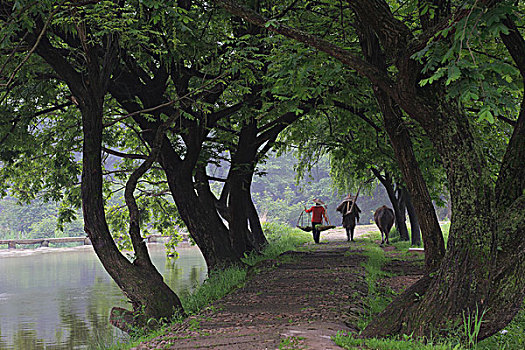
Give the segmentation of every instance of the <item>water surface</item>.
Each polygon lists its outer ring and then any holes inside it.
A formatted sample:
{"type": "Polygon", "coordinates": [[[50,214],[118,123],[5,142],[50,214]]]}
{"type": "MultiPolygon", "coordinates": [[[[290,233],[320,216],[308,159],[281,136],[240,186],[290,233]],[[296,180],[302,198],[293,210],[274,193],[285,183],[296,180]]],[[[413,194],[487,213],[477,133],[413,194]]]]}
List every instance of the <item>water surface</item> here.
{"type": "MultiPolygon", "coordinates": [[[[22,250],[0,250],[0,350],[67,349],[87,349],[90,343],[105,342],[110,338],[123,336],[115,328],[108,324],[109,313],[113,306],[129,307],[123,294],[104,269],[90,246],[83,246],[74,248],[45,248],[22,250]]],[[[163,244],[153,244],[149,247],[153,262],[163,275],[168,285],[178,294],[187,292],[203,281],[206,274],[206,265],[198,248],[178,248],[180,258],[172,262],[166,259],[163,244]]]]}

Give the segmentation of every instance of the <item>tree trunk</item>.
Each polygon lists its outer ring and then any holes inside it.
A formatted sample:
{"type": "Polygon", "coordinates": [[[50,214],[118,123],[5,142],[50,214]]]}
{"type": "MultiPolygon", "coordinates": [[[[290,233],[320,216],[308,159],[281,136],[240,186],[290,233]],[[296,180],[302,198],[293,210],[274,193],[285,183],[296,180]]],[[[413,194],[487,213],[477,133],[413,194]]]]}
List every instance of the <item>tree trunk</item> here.
{"type": "MultiPolygon", "coordinates": [[[[92,47],[87,44],[83,46],[86,63],[85,72],[81,73],[77,72],[45,36],[37,47],[37,52],[57,73],[67,84],[73,96],[77,98],[82,117],[83,144],[82,157],[81,194],[84,223],[84,228],[100,261],[108,273],[131,302],[133,309],[133,321],[140,326],[150,319],[170,318],[176,313],[184,314],[181,302],[175,293],[164,283],[163,278],[150,261],[149,256],[141,258],[132,263],[120,253],[111,235],[106,221],[103,196],[103,177],[101,153],[102,149],[103,117],[104,100],[117,55],[117,43],[113,36],[108,36],[106,50],[102,61],[104,65],[99,65],[99,58],[92,47]]],[[[122,325],[125,330],[130,325],[122,325]]],[[[139,256],[145,251],[138,251],[139,256]]],[[[128,311],[123,312],[129,315],[128,311]]],[[[41,32],[46,32],[40,28],[41,32]]]]}
{"type": "MultiPolygon", "coordinates": [[[[451,113],[438,118],[440,122],[446,122],[446,126],[440,125],[439,131],[432,129],[426,130],[430,136],[434,132],[433,140],[438,151],[442,156],[449,181],[452,201],[452,218],[447,251],[438,271],[433,276],[426,292],[420,290],[417,298],[408,291],[404,293],[386,308],[363,332],[363,336],[382,336],[401,333],[422,336],[444,332],[461,325],[463,313],[472,314],[478,309],[480,313],[486,312],[485,319],[492,323],[482,324],[480,338],[488,336],[510,321],[521,305],[525,291],[525,276],[522,268],[525,258],[523,253],[525,245],[523,233],[525,209],[525,195],[515,199],[511,208],[507,207],[502,217],[507,221],[502,223],[493,211],[492,201],[493,197],[492,181],[471,133],[467,118],[459,113],[455,116],[451,113]],[[504,236],[514,237],[513,243],[504,246],[502,240],[495,240],[497,232],[505,232],[504,236]],[[413,298],[413,305],[407,305],[406,300],[413,298]],[[398,312],[403,307],[403,313],[398,312]]],[[[442,104],[441,110],[454,111],[442,104]]],[[[438,110],[436,105],[431,110],[438,110]]]]}
{"type": "Polygon", "coordinates": [[[258,251],[260,251],[269,244],[264,234],[260,220],[259,215],[255,206],[250,192],[246,200],[246,204],[247,216],[249,221],[250,229],[253,239],[253,244],[258,251]]]}
{"type": "Polygon", "coordinates": [[[395,222],[396,228],[402,240],[408,240],[408,230],[406,226],[405,215],[404,211],[401,212],[398,199],[395,194],[394,186],[392,180],[391,176],[387,173],[385,173],[385,176],[382,176],[378,170],[372,167],[373,172],[383,185],[386,190],[388,196],[392,205],[395,217],[395,222]]]}
{"type": "Polygon", "coordinates": [[[411,245],[418,246],[421,244],[421,235],[418,217],[414,208],[410,194],[405,189],[405,195],[407,211],[408,213],[411,226],[411,245]]]}
{"type": "Polygon", "coordinates": [[[190,235],[196,243],[201,251],[210,270],[223,268],[227,266],[243,264],[240,259],[243,255],[232,247],[232,243],[229,236],[229,231],[215,208],[215,203],[198,196],[194,188],[193,178],[191,174],[191,170],[182,171],[175,167],[169,155],[171,148],[167,154],[161,154],[160,161],[167,177],[169,187],[180,215],[187,227],[190,235]]]}
{"type": "MultiPolygon", "coordinates": [[[[394,153],[410,195],[414,200],[414,207],[421,224],[425,254],[425,265],[427,272],[436,270],[445,254],[445,246],[442,233],[426,183],[414,153],[410,135],[402,119],[402,112],[395,101],[376,85],[373,90],[383,116],[384,127],[389,137],[394,153]]],[[[358,32],[362,49],[368,62],[377,66],[381,71],[386,72],[385,58],[376,35],[364,22],[358,21],[358,32]]]]}
{"type": "MultiPolygon", "coordinates": [[[[177,312],[183,314],[182,304],[176,294],[164,283],[163,278],[153,265],[149,259],[140,259],[132,264],[119,251],[110,233],[106,222],[102,192],[102,168],[101,164],[102,138],[102,109],[103,99],[94,99],[81,107],[84,138],[82,178],[81,186],[83,214],[86,232],[92,243],[96,253],[106,270],[132,303],[135,325],[142,326],[151,318],[158,320],[162,318],[170,319],[177,312]]],[[[123,326],[117,319],[114,324],[122,326],[126,330],[128,326],[123,326]]]]}
{"type": "Polygon", "coordinates": [[[400,215],[400,219],[403,220],[403,225],[406,229],[402,232],[400,232],[400,239],[403,241],[409,241],[410,239],[409,233],[406,224],[406,201],[404,189],[398,184],[396,184],[396,188],[398,204],[399,208],[400,215]]]}
{"type": "Polygon", "coordinates": [[[247,124],[242,127],[236,149],[232,157],[230,171],[228,177],[229,191],[229,201],[228,206],[231,219],[230,226],[230,235],[233,237],[238,237],[235,241],[239,244],[244,244],[244,247],[238,245],[238,249],[242,249],[249,252],[251,250],[260,252],[267,242],[259,222],[258,215],[254,215],[255,208],[251,196],[251,185],[256,163],[257,155],[257,127],[256,120],[252,119],[247,124]]]}

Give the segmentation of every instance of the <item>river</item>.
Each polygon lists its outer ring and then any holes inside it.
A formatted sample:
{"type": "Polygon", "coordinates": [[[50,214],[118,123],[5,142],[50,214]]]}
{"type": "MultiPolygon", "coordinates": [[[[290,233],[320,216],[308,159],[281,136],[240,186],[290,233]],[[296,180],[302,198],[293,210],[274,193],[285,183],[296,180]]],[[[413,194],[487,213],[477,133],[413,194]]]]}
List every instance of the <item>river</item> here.
{"type": "MultiPolygon", "coordinates": [[[[90,245],[72,248],[45,248],[21,250],[0,250],[0,350],[36,350],[89,349],[92,343],[106,343],[125,336],[108,323],[109,313],[113,306],[129,307],[123,294],[104,269],[90,245]]],[[[177,294],[186,293],[202,282],[206,275],[206,265],[200,252],[196,247],[178,248],[179,258],[174,261],[166,260],[163,244],[150,244],[149,249],[154,264],[163,275],[167,283],[177,294]]]]}

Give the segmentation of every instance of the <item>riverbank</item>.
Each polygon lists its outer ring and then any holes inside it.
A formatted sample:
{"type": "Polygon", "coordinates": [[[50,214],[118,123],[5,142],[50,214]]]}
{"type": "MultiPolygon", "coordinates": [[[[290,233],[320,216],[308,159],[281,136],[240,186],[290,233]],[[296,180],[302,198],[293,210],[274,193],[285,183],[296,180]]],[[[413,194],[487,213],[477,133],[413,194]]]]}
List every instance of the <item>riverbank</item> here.
{"type": "MultiPolygon", "coordinates": [[[[351,332],[359,330],[360,322],[367,310],[366,302],[368,287],[363,264],[367,258],[363,253],[364,241],[347,242],[344,230],[340,228],[323,232],[321,236],[321,244],[308,243],[303,250],[285,253],[277,259],[265,261],[251,269],[248,279],[244,286],[211,305],[200,313],[190,317],[180,324],[173,326],[156,338],[138,345],[133,349],[194,349],[198,348],[231,349],[340,349],[331,339],[340,331],[351,332]]],[[[390,281],[395,288],[404,288],[403,283],[408,284],[422,272],[416,262],[409,278],[404,283],[402,278],[390,281]]],[[[356,228],[356,238],[377,229],[371,225],[363,225],[356,228]]],[[[415,254],[415,260],[422,261],[422,255],[415,254]]]]}

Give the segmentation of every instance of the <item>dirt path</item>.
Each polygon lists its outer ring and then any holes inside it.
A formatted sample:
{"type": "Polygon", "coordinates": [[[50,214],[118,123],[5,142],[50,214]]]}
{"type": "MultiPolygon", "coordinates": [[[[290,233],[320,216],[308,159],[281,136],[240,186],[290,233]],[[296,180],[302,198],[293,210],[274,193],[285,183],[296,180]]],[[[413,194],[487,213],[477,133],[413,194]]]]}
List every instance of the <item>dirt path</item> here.
{"type": "MultiPolygon", "coordinates": [[[[186,319],[184,323],[173,328],[167,333],[151,341],[140,345],[135,349],[227,349],[231,350],[264,349],[286,349],[340,349],[330,338],[341,330],[355,330],[355,325],[363,310],[361,301],[367,292],[367,288],[361,263],[365,258],[359,254],[348,254],[359,252],[359,243],[347,243],[344,229],[334,229],[321,233],[321,245],[310,244],[314,249],[308,252],[288,252],[283,262],[267,261],[257,267],[257,274],[248,280],[245,286],[215,303],[200,314],[186,319]]],[[[375,230],[375,225],[358,226],[356,236],[375,230]]]]}

